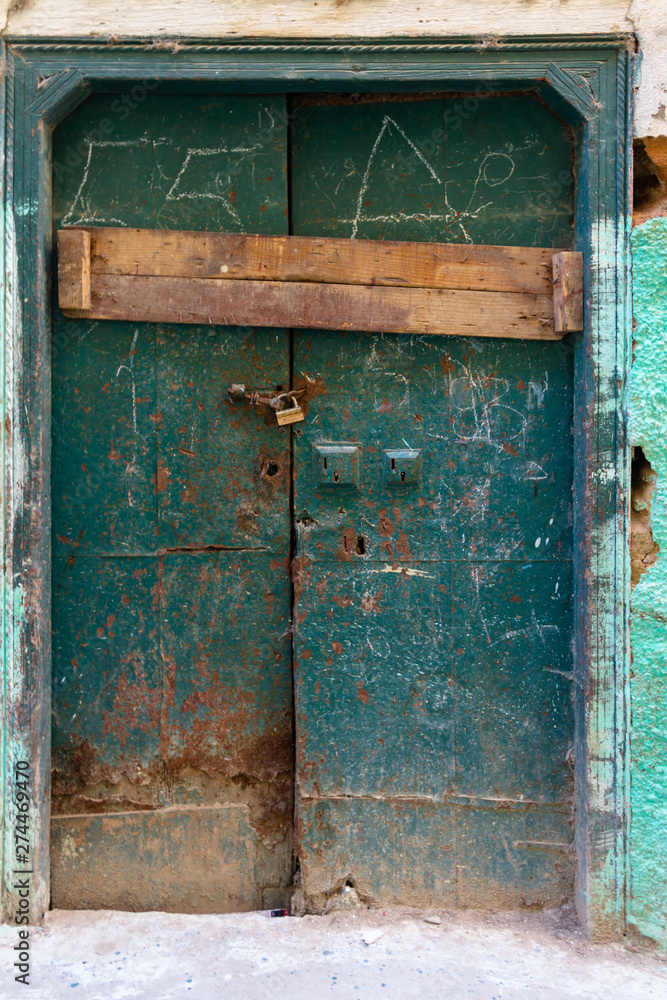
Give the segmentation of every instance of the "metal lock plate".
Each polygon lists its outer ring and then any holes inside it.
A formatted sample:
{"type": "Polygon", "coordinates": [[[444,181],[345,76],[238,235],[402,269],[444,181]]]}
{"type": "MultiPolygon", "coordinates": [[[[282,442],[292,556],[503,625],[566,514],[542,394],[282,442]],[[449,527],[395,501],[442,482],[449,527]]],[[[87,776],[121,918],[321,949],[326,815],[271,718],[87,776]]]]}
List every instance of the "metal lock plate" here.
{"type": "Polygon", "coordinates": [[[305,420],[305,414],[294,398],[290,396],[288,405],[283,410],[276,410],[276,416],[278,424],[283,426],[303,421],[305,420]]]}
{"type": "Polygon", "coordinates": [[[347,487],[359,488],[360,472],[361,446],[356,444],[340,443],[342,444],[313,444],[313,453],[314,475],[316,485],[342,488],[347,487]]]}
{"type": "Polygon", "coordinates": [[[383,450],[383,468],[385,483],[389,486],[409,486],[418,484],[421,480],[422,462],[422,450],[398,449],[383,450]]]}

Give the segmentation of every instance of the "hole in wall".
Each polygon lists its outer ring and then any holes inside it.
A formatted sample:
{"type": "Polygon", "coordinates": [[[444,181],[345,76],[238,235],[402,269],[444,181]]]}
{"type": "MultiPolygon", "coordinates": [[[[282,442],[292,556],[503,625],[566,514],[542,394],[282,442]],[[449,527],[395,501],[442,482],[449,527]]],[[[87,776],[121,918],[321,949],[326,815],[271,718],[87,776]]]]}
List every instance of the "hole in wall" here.
{"type": "Polygon", "coordinates": [[[635,225],[652,217],[667,215],[667,136],[636,138],[633,143],[633,221],[635,225]]]}
{"type": "Polygon", "coordinates": [[[641,577],[657,560],[659,548],[652,535],[651,518],[651,507],[654,488],[657,481],[657,475],[651,466],[641,447],[634,447],[632,454],[631,477],[631,510],[630,514],[631,550],[631,586],[634,590],[641,577]]]}
{"type": "Polygon", "coordinates": [[[310,903],[314,904],[309,907],[310,912],[330,913],[340,911],[347,911],[374,907],[378,904],[359,888],[353,875],[339,879],[329,890],[310,898],[310,903]]]}
{"type": "Polygon", "coordinates": [[[650,159],[644,144],[644,139],[634,139],[633,146],[634,165],[633,176],[633,198],[635,211],[641,210],[647,205],[656,200],[665,189],[658,176],[656,164],[650,159]]]}
{"type": "Polygon", "coordinates": [[[360,535],[357,539],[356,549],[355,550],[357,555],[366,555],[366,547],[365,538],[360,535]]]}

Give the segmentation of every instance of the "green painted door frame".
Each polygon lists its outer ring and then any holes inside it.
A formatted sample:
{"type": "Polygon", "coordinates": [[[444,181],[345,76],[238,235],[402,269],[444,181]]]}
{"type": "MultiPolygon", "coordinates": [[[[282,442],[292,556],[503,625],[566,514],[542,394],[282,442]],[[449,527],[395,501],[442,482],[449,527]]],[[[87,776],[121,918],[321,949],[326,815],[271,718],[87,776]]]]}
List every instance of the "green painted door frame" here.
{"type": "MultiPolygon", "coordinates": [[[[593,939],[619,937],[626,917],[628,788],[628,629],[629,559],[627,543],[628,452],[624,416],[625,389],[631,352],[628,276],[629,101],[632,67],[627,40],[605,36],[597,38],[524,39],[485,47],[472,40],[317,43],[180,43],[177,52],[142,43],[8,41],[3,48],[1,153],[5,210],[2,219],[4,433],[2,437],[3,629],[3,818],[2,915],[14,923],[20,904],[15,871],[30,868],[30,921],[39,921],[49,904],[50,708],[50,406],[52,350],[50,320],[52,129],[92,92],[118,92],[118,115],[129,114],[150,92],[263,93],[318,91],[446,91],[461,94],[461,114],[488,91],[534,91],[574,129],[577,137],[575,243],[586,259],[586,330],[562,348],[575,354],[575,596],[575,741],[577,904],[581,920],[593,939]],[[16,860],[26,815],[30,864],[16,860]],[[16,803],[23,796],[16,775],[28,775],[29,798],[27,814],[16,803]]],[[[560,193],[545,186],[545,204],[560,193]]]]}

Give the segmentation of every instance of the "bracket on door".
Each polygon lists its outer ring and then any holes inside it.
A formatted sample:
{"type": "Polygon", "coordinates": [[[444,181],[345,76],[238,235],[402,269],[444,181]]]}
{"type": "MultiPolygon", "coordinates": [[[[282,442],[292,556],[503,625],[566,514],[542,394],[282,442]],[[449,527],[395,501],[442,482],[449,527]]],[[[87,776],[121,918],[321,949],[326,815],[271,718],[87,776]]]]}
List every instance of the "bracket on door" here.
{"type": "Polygon", "coordinates": [[[72,317],[148,322],[310,328],[380,332],[554,340],[583,327],[583,254],[540,248],[338,239],[96,227],[72,228],[58,231],[58,289],[60,310],[72,317]]]}

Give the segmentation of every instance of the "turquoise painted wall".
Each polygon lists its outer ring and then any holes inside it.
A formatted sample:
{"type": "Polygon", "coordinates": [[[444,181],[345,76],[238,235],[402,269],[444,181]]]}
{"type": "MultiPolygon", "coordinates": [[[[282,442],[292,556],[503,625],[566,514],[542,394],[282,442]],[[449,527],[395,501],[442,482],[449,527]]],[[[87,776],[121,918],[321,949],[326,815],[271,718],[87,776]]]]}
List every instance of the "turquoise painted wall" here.
{"type": "Polygon", "coordinates": [[[631,889],[629,920],[643,934],[667,946],[667,218],[654,219],[636,228],[633,234],[633,288],[636,348],[629,393],[630,444],[641,447],[659,478],[653,494],[652,523],[654,539],[662,548],[656,564],[644,574],[633,593],[631,603],[631,638],[633,653],[631,752],[632,812],[630,847],[631,889]]]}

